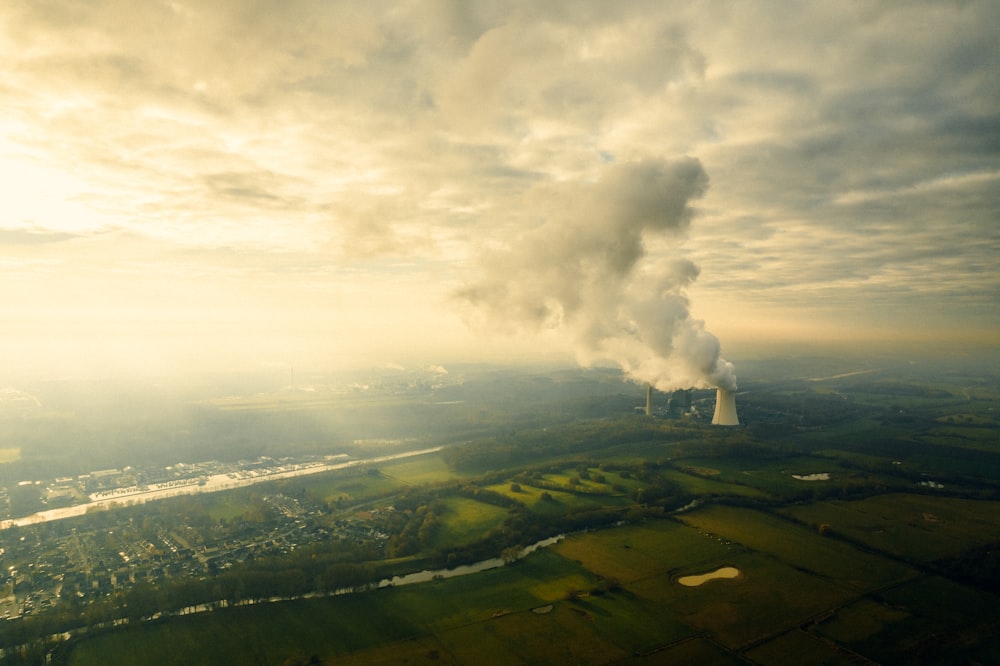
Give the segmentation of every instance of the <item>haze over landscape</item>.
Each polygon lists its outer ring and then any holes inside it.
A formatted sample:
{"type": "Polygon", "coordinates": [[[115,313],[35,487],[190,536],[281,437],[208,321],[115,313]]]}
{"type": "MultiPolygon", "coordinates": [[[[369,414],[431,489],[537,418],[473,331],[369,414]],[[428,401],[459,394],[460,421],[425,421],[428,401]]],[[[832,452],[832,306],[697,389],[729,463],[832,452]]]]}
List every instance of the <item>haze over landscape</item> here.
{"type": "Polygon", "coordinates": [[[639,380],[709,386],[732,372],[719,353],[761,343],[919,342],[956,350],[997,342],[1000,97],[996,35],[1000,6],[992,2],[919,3],[409,2],[340,3],[308,1],[233,2],[5,2],[0,9],[0,168],[5,188],[0,230],[0,362],[7,372],[53,376],[221,369],[568,359],[615,363],[639,380]]]}
{"type": "Polygon", "coordinates": [[[87,1],[5,0],[0,13],[0,666],[152,664],[717,664],[1000,663],[1000,104],[1000,2],[919,2],[351,0],[87,1]]]}

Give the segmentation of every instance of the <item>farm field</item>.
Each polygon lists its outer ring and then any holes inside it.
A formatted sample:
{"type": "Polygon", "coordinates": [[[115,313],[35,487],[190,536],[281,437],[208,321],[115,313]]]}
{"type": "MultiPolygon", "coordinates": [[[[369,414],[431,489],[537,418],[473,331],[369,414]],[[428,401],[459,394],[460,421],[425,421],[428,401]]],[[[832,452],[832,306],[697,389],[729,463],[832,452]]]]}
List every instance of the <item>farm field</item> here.
{"type": "MultiPolygon", "coordinates": [[[[984,629],[1000,621],[993,596],[943,579],[921,575],[908,566],[854,548],[777,517],[749,509],[713,506],[683,514],[680,520],[659,520],[573,535],[510,566],[461,577],[344,596],[255,605],[149,623],[83,639],[71,645],[66,664],[132,664],[143,653],[164,655],[160,663],[282,663],[314,653],[341,663],[421,663],[488,664],[531,663],[740,663],[744,657],[763,664],[800,663],[848,663],[853,654],[896,661],[920,646],[921,637],[932,627],[954,627],[956,640],[969,655],[992,656],[993,644],[984,629]],[[677,582],[678,577],[713,571],[723,565],[738,568],[739,577],[686,588],[677,582]]],[[[474,513],[465,500],[449,507],[462,516],[474,513]]]]}
{"type": "MultiPolygon", "coordinates": [[[[849,487],[854,479],[862,479],[865,475],[857,470],[843,467],[835,460],[810,456],[794,456],[786,459],[772,460],[697,458],[683,458],[675,461],[675,465],[683,472],[735,488],[744,486],[776,496],[789,493],[834,487],[849,487]],[[830,479],[813,481],[798,479],[794,476],[807,476],[815,474],[829,474],[830,479]]],[[[734,494],[732,488],[728,494],[734,494]]]]}
{"type": "Polygon", "coordinates": [[[385,476],[380,473],[368,473],[358,470],[350,475],[341,475],[319,474],[315,478],[303,477],[296,479],[296,486],[304,489],[311,494],[326,502],[335,502],[339,501],[356,502],[390,494],[403,488],[407,484],[398,478],[385,476]]]}
{"type": "Polygon", "coordinates": [[[440,528],[433,541],[432,546],[442,547],[450,545],[463,544],[482,538],[492,529],[502,524],[507,515],[507,510],[485,503],[462,497],[448,497],[439,501],[443,509],[440,515],[440,528]]]}
{"type": "Polygon", "coordinates": [[[588,494],[531,485],[530,481],[520,483],[521,490],[517,492],[511,491],[509,483],[487,486],[488,489],[507,496],[530,507],[534,511],[545,514],[559,514],[569,510],[573,510],[604,507],[610,504],[626,504],[627,500],[611,495],[604,495],[596,493],[588,494]],[[543,499],[543,493],[548,493],[549,499],[543,499]]]}
{"type": "Polygon", "coordinates": [[[934,576],[928,576],[910,581],[844,607],[809,628],[808,632],[855,654],[860,654],[882,663],[918,662],[923,663],[997,663],[1000,658],[1000,640],[995,630],[999,620],[995,596],[934,576]]]}
{"type": "Polygon", "coordinates": [[[771,555],[799,570],[808,571],[856,590],[868,590],[888,585],[917,576],[918,572],[911,567],[893,560],[860,551],[847,544],[821,535],[818,529],[810,529],[772,515],[748,509],[720,506],[713,506],[682,514],[681,520],[701,530],[740,543],[750,549],[771,555]]]}
{"type": "Polygon", "coordinates": [[[784,508],[782,512],[804,523],[814,525],[827,524],[829,528],[855,541],[896,556],[905,556],[921,563],[929,563],[944,556],[955,555],[967,549],[1000,540],[1000,503],[949,497],[894,493],[853,501],[834,500],[784,508]]]}
{"type": "Polygon", "coordinates": [[[357,502],[386,495],[410,486],[443,482],[458,477],[437,454],[384,463],[371,470],[358,469],[350,474],[319,474],[314,477],[300,477],[295,480],[295,486],[304,488],[312,494],[328,502],[334,502],[338,500],[357,502]]]}
{"type": "Polygon", "coordinates": [[[457,477],[456,473],[448,467],[440,455],[426,455],[382,464],[378,467],[383,476],[395,479],[406,484],[413,485],[442,482],[457,477]]]}
{"type": "Polygon", "coordinates": [[[596,532],[573,535],[553,546],[552,550],[567,558],[578,562],[596,575],[628,585],[657,576],[667,576],[684,567],[705,566],[724,561],[738,552],[738,547],[707,536],[677,522],[662,520],[596,532]]]}
{"type": "Polygon", "coordinates": [[[822,664],[830,666],[847,666],[858,663],[858,657],[843,649],[825,642],[818,637],[809,634],[796,628],[749,649],[744,653],[753,663],[765,666],[786,666],[792,658],[795,663],[810,664],[822,664]]]}
{"type": "Polygon", "coordinates": [[[690,493],[700,495],[732,495],[762,499],[771,496],[767,492],[751,486],[726,483],[694,473],[686,473],[674,470],[664,470],[659,473],[668,480],[677,484],[690,493]]]}

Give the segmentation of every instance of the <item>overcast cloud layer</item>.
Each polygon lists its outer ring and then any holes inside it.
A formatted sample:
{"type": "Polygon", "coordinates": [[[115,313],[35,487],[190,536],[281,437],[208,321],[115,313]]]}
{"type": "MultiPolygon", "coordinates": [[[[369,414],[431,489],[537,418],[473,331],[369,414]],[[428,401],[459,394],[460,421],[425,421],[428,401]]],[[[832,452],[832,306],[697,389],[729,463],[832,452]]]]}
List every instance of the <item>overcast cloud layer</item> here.
{"type": "Polygon", "coordinates": [[[334,2],[323,0],[74,3],[10,0],[0,5],[0,167],[4,194],[0,220],[0,363],[69,371],[108,365],[142,369],[255,363],[332,364],[362,359],[447,361],[575,350],[587,362],[610,356],[638,376],[716,370],[640,367],[683,341],[634,334],[681,321],[697,351],[716,334],[724,346],[754,340],[923,339],[951,345],[996,341],[1000,322],[1000,4],[993,2],[768,3],[740,2],[334,2]],[[614,216],[637,169],[669,169],[698,166],[669,229],[614,216]],[[622,240],[607,251],[608,233],[622,240]]]}

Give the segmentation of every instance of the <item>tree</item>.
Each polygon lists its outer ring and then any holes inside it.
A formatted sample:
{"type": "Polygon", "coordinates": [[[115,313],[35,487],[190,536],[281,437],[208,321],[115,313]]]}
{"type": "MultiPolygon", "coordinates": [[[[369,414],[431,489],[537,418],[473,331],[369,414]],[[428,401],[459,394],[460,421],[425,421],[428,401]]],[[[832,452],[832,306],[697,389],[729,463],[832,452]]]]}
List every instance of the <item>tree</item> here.
{"type": "Polygon", "coordinates": [[[523,549],[520,545],[516,545],[505,548],[501,553],[501,557],[505,564],[509,564],[518,560],[521,556],[523,549]]]}

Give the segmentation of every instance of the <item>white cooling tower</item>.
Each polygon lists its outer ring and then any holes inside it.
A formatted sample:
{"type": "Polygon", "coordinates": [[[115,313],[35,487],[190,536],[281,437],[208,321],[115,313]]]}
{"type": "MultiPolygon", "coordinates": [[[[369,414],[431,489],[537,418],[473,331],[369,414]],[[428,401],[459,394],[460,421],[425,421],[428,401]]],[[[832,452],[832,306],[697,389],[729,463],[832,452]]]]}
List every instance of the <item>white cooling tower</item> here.
{"type": "Polygon", "coordinates": [[[739,425],[735,403],[735,393],[721,388],[717,389],[717,396],[715,409],[712,424],[716,425],[735,426],[739,425]]]}

